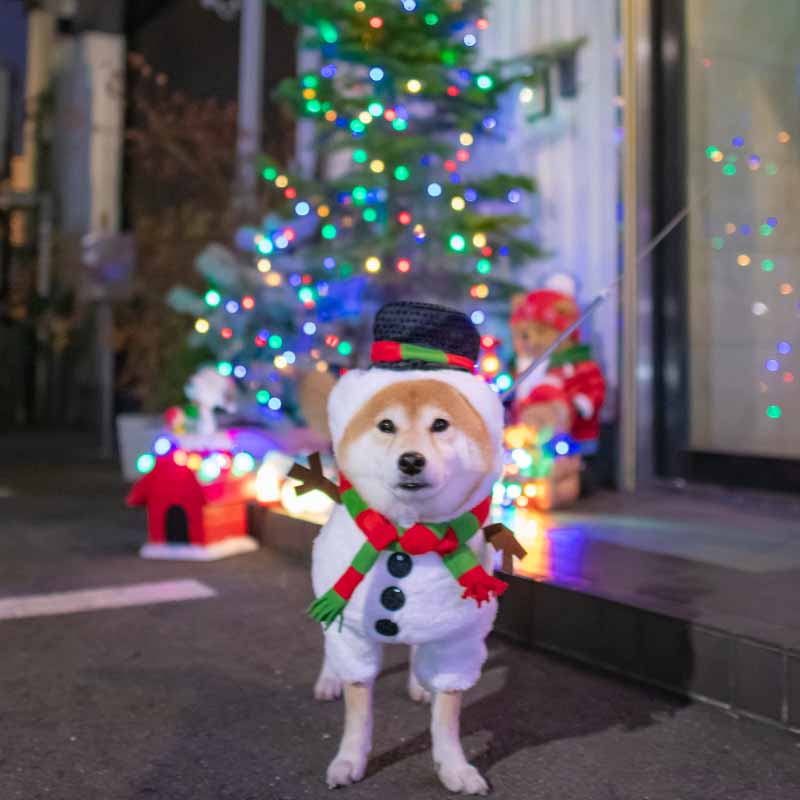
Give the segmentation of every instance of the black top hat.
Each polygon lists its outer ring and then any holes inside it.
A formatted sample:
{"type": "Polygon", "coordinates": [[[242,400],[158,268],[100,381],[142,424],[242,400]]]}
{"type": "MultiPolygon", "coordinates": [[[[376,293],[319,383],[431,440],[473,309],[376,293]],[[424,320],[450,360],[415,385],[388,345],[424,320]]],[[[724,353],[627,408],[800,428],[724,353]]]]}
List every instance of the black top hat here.
{"type": "Polygon", "coordinates": [[[374,342],[372,350],[372,366],[391,369],[418,369],[427,370],[448,368],[472,371],[479,355],[480,343],[480,334],[467,315],[459,311],[435,304],[416,302],[395,302],[384,305],[377,313],[373,325],[374,342]]]}

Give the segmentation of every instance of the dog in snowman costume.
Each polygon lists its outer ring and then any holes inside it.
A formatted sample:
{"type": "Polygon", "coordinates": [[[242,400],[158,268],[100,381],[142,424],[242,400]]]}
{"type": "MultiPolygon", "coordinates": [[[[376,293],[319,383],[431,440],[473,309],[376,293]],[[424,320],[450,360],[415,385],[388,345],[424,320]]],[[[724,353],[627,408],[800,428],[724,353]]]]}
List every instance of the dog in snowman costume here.
{"type": "Polygon", "coordinates": [[[451,791],[485,795],[488,783],[464,756],[459,737],[461,693],[476,683],[487,655],[485,641],[497,612],[497,599],[507,586],[492,575],[493,550],[481,532],[489,511],[492,487],[502,469],[503,408],[496,393],[472,371],[479,352],[479,333],[465,314],[438,306],[411,302],[386,304],[375,317],[371,368],[347,372],[334,387],[328,401],[329,425],[340,476],[340,502],[313,544],[312,579],[316,599],[308,613],[324,625],[325,659],[321,677],[343,682],[347,718],[340,747],[326,774],[331,789],[362,779],[371,747],[373,683],[379,672],[384,644],[412,645],[412,688],[421,686],[432,695],[432,756],[442,783],[451,791]]]}

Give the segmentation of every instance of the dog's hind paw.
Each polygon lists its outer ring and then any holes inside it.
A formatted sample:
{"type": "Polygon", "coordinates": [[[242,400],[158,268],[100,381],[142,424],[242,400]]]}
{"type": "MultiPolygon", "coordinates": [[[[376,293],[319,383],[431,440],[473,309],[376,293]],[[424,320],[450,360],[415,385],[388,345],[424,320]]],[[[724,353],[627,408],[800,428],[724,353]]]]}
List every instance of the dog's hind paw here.
{"type": "Polygon", "coordinates": [[[472,795],[488,795],[489,787],[487,782],[475,767],[467,763],[452,766],[441,764],[438,768],[438,775],[444,786],[451,792],[472,795]]]}
{"type": "Polygon", "coordinates": [[[337,677],[323,674],[319,676],[314,687],[314,696],[317,701],[332,701],[341,697],[343,685],[342,681],[337,677]]]}
{"type": "Polygon", "coordinates": [[[410,676],[408,684],[408,694],[412,701],[420,703],[430,703],[432,696],[415,678],[411,677],[410,676]]]}
{"type": "Polygon", "coordinates": [[[327,785],[329,789],[334,789],[339,787],[346,786],[359,781],[363,778],[366,767],[366,758],[346,758],[337,756],[328,768],[326,778],[327,785]]]}

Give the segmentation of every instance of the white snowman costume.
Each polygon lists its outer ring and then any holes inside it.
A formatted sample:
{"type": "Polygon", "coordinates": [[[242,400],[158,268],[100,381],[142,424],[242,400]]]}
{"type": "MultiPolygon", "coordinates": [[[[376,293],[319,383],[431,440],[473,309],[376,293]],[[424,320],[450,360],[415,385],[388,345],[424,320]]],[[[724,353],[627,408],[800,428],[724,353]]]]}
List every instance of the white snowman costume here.
{"type": "MultiPolygon", "coordinates": [[[[370,683],[380,671],[383,644],[417,645],[413,668],[420,683],[428,690],[439,692],[465,690],[476,684],[487,655],[485,641],[498,610],[495,597],[479,606],[474,599],[462,599],[463,590],[436,551],[414,556],[405,553],[383,551],[354,592],[341,618],[325,631],[326,662],[345,683],[370,683]]],[[[483,482],[462,506],[452,509],[451,520],[463,514],[489,495],[502,467],[503,409],[495,392],[480,378],[466,372],[451,369],[431,370],[374,369],[349,371],[339,380],[328,401],[329,420],[335,453],[347,427],[359,408],[379,391],[393,383],[420,380],[441,380],[459,391],[483,418],[490,436],[494,463],[483,482]]],[[[338,505],[314,542],[312,561],[312,581],[316,597],[328,591],[348,567],[366,538],[343,505],[338,505]]],[[[494,551],[480,530],[468,541],[480,564],[491,576],[494,551]]]]}

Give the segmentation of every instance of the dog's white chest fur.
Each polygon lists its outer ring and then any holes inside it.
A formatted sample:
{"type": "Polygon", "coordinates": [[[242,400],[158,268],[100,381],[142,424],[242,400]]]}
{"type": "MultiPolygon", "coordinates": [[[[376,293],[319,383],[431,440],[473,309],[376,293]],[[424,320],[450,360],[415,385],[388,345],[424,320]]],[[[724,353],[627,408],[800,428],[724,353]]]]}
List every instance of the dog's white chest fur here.
{"type": "MultiPolygon", "coordinates": [[[[490,627],[496,613],[497,604],[494,599],[479,608],[475,600],[462,598],[463,590],[436,553],[398,557],[388,551],[383,553],[356,589],[344,612],[345,621],[350,629],[358,630],[366,637],[386,643],[420,644],[473,631],[477,628],[490,627]]],[[[315,595],[319,596],[331,588],[348,567],[365,538],[343,506],[337,506],[315,541],[312,559],[312,580],[315,595]]],[[[491,573],[492,551],[479,531],[469,543],[484,567],[491,573]]]]}

